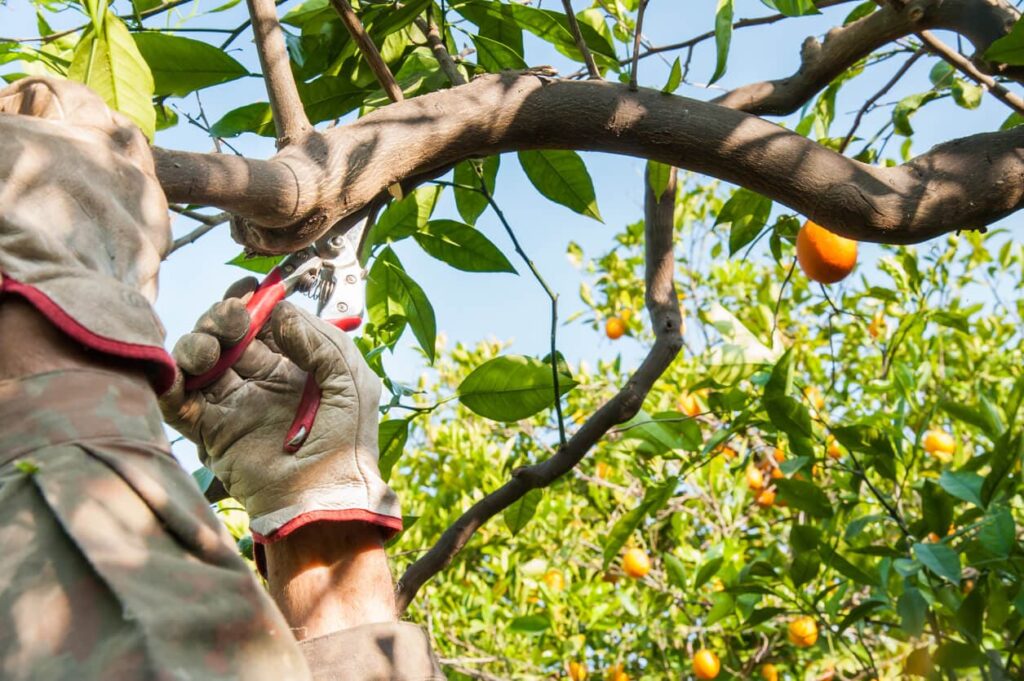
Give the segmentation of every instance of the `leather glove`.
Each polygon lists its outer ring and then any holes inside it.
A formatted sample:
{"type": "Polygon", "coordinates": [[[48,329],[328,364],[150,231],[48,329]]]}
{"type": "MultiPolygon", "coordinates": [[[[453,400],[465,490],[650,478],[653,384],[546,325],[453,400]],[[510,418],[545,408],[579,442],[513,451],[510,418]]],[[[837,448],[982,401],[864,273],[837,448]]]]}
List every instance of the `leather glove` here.
{"type": "MultiPolygon", "coordinates": [[[[398,498],[381,478],[378,469],[378,408],[381,386],[349,335],[285,301],[278,304],[269,321],[231,369],[205,389],[186,393],[181,376],[160,402],[167,422],[198,445],[200,457],[249,513],[254,540],[263,543],[276,540],[308,523],[321,520],[370,522],[393,531],[402,529],[398,498]],[[320,406],[308,437],[295,455],[283,451],[284,438],[295,416],[307,374],[312,374],[322,391],[320,406]]],[[[197,376],[216,364],[222,348],[239,341],[247,332],[250,320],[242,299],[231,297],[213,306],[197,323],[195,331],[179,339],[172,354],[183,371],[197,376]]],[[[255,280],[241,284],[245,288],[254,289],[255,280]]]]}
{"type": "Polygon", "coordinates": [[[174,365],[163,349],[164,331],[150,305],[156,296],[158,267],[171,241],[166,199],[156,179],[151,151],[143,134],[126,118],[110,110],[99,96],[81,84],[42,78],[24,78],[0,91],[0,293],[24,297],[64,332],[92,349],[153,364],[155,388],[165,390],[174,378],[174,365]]]}

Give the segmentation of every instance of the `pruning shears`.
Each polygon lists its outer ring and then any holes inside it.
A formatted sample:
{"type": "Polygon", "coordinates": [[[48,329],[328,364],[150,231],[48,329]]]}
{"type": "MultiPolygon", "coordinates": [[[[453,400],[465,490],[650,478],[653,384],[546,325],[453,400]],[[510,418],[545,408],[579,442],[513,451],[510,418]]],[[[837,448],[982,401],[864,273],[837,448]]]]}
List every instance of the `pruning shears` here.
{"type": "MultiPolygon", "coordinates": [[[[220,378],[241,356],[269,319],[276,304],[297,291],[317,300],[317,315],[343,331],[352,331],[360,326],[365,305],[365,270],[361,265],[358,256],[361,238],[366,224],[365,219],[343,233],[330,232],[312,245],[290,254],[275,267],[261,282],[246,305],[250,318],[250,329],[241,341],[223,351],[217,363],[203,374],[186,377],[185,388],[190,391],[204,388],[220,378]]],[[[312,375],[308,375],[296,415],[285,437],[283,450],[290,453],[298,451],[310,432],[321,401],[321,391],[312,375]]]]}

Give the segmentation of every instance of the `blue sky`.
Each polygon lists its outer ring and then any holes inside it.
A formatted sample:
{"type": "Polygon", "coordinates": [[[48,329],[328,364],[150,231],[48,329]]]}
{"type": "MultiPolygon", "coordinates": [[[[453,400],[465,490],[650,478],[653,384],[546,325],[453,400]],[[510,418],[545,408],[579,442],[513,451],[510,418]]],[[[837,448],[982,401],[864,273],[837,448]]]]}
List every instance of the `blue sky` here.
{"type": "MultiPolygon", "coordinates": [[[[541,197],[521,172],[514,154],[503,156],[496,197],[527,251],[559,296],[562,319],[583,307],[578,298],[580,275],[565,256],[567,242],[576,240],[590,256],[608,250],[615,230],[642,217],[643,160],[588,152],[584,156],[593,179],[605,224],[580,216],[541,197]]],[[[439,328],[450,340],[471,343],[487,337],[513,341],[512,352],[542,356],[548,351],[548,300],[530,276],[470,274],[455,271],[423,254],[414,243],[402,243],[396,249],[407,270],[422,285],[434,304],[439,328]]],[[[168,346],[191,328],[195,318],[244,272],[223,264],[241,251],[223,227],[173,255],[163,266],[157,311],[168,329],[168,346]]],[[[824,14],[736,32],[727,74],[715,87],[726,89],[757,80],[781,77],[793,73],[799,65],[799,47],[805,36],[821,36],[840,23],[856,2],[827,10],[824,14]]],[[[997,128],[1009,113],[1005,106],[986,96],[980,109],[969,113],[946,101],[936,103],[915,117],[915,155],[944,140],[997,128]]],[[[715,1],[652,0],[644,27],[644,36],[657,46],[685,39],[713,28],[715,1]]],[[[572,363],[622,352],[629,361],[638,358],[643,348],[627,337],[614,344],[592,330],[575,323],[560,330],[560,348],[572,363]]],[[[857,109],[902,64],[903,57],[879,66],[843,90],[837,106],[838,119],[832,135],[844,135],[857,109]]],[[[211,122],[240,104],[265,99],[261,79],[250,78],[202,91],[202,104],[211,122]]],[[[36,18],[29,3],[16,0],[0,6],[0,35],[7,37],[34,36],[36,18]]],[[[389,373],[402,383],[414,383],[423,366],[408,333],[393,356],[384,359],[389,373]]],[[[157,135],[157,144],[172,148],[209,152],[213,145],[201,130],[184,122],[157,135]]],[[[528,35],[526,60],[532,65],[549,64],[568,74],[579,67],[528,35]]],[[[928,72],[935,60],[923,58],[883,103],[929,88],[928,72]]],[[[659,88],[666,82],[673,53],[641,61],[640,84],[659,88]]],[[[691,69],[691,79],[705,82],[714,69],[713,42],[707,41],[696,51],[691,69]]],[[[186,26],[235,26],[245,18],[243,3],[226,12],[188,21],[186,26]]],[[[231,141],[245,155],[264,158],[273,154],[273,141],[249,135],[231,141]]],[[[493,215],[486,212],[477,225],[512,258],[511,244],[493,215]]],[[[233,56],[254,72],[260,69],[247,32],[234,44],[233,56]]],[[[737,0],[737,18],[768,15],[772,11],[755,0],[737,0]]],[[[180,442],[174,449],[187,469],[197,466],[192,446],[180,442]]],[[[707,88],[684,85],[676,93],[705,100],[715,95],[707,88]]],[[[458,218],[450,193],[446,193],[434,216],[458,218]]],[[[225,0],[199,0],[176,11],[185,14],[218,6],[225,0]]],[[[873,131],[891,110],[885,109],[866,118],[862,131],[873,131]]],[[[68,12],[51,23],[58,28],[77,25],[81,21],[68,12]]],[[[175,102],[180,111],[198,113],[195,96],[175,102]]],[[[176,237],[195,226],[179,216],[173,225],[176,237]]],[[[864,245],[862,263],[869,263],[878,252],[876,246],[864,245]]],[[[161,26],[176,26],[183,14],[170,13],[161,26]]],[[[220,42],[219,34],[188,34],[191,38],[220,42]]],[[[561,2],[546,0],[540,6],[561,10],[561,2]]],[[[902,141],[898,137],[887,152],[895,156],[902,141]]],[[[290,0],[281,7],[282,12],[300,4],[290,0]]],[[[939,34],[955,46],[955,36],[939,34]]],[[[767,252],[766,240],[754,252],[767,252]]],[[[590,3],[577,2],[573,5],[581,10],[590,3]]],[[[459,47],[467,41],[457,33],[459,47]]]]}

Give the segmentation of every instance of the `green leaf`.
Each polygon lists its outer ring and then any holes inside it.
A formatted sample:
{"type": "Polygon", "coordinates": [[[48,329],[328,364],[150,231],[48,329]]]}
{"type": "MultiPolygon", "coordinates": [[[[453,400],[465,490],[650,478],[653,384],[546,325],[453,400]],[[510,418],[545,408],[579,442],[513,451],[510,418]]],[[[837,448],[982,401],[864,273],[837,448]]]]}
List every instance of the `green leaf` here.
{"type": "Polygon", "coordinates": [[[475,34],[470,36],[476,49],[478,62],[487,72],[497,73],[508,70],[526,70],[527,65],[522,55],[507,45],[482,35],[475,34]]]}
{"type": "Polygon", "coordinates": [[[365,237],[362,258],[365,261],[373,247],[381,243],[398,241],[413,235],[417,231],[425,227],[434,211],[443,188],[436,185],[421,186],[409,195],[392,203],[382,212],[365,237]]]}
{"type": "Polygon", "coordinates": [[[1024,18],[1020,18],[1014,25],[1008,34],[991,43],[984,53],[984,59],[1010,65],[1024,65],[1024,18]]]}
{"type": "Polygon", "coordinates": [[[380,422],[378,427],[379,469],[381,476],[385,482],[389,481],[394,466],[402,455],[408,438],[410,423],[409,419],[391,419],[380,422]]]}
{"type": "MultiPolygon", "coordinates": [[[[496,421],[510,422],[527,418],[554,404],[553,378],[551,366],[530,357],[510,355],[494,358],[477,367],[463,380],[458,389],[459,399],[464,405],[477,414],[496,421]]],[[[559,376],[559,393],[564,394],[577,384],[569,376],[559,376]]]]}
{"type": "Polygon", "coordinates": [[[918,636],[923,632],[928,610],[928,603],[918,589],[911,587],[907,587],[899,598],[897,604],[897,612],[900,616],[903,630],[910,636],[918,636]]]}
{"type": "Polygon", "coordinates": [[[520,616],[513,619],[508,625],[508,629],[513,632],[532,634],[538,634],[550,628],[550,621],[545,615],[535,614],[534,615],[520,616]]]}
{"type": "Polygon", "coordinates": [[[944,469],[939,478],[938,483],[946,492],[955,497],[980,507],[984,505],[981,499],[981,491],[984,480],[981,476],[973,472],[965,471],[954,472],[944,469]]]}
{"type": "Polygon", "coordinates": [[[848,628],[860,620],[864,619],[876,610],[888,604],[887,602],[881,599],[871,599],[861,603],[850,610],[840,623],[838,633],[841,634],[848,628]]]}
{"type": "Polygon", "coordinates": [[[776,10],[780,13],[790,17],[819,14],[820,12],[815,5],[814,0],[762,0],[763,4],[771,8],[776,10]]]}
{"type": "Polygon", "coordinates": [[[799,587],[811,581],[819,572],[821,563],[817,553],[805,552],[803,553],[797,553],[794,555],[788,571],[794,587],[799,587]]]}
{"type": "Polygon", "coordinates": [[[136,124],[148,138],[152,140],[155,130],[156,113],[152,103],[154,91],[153,75],[124,23],[104,7],[101,23],[86,30],[76,47],[67,78],[83,83],[99,94],[110,107],[124,114],[136,124]]]}
{"type": "Polygon", "coordinates": [[[430,222],[413,235],[418,244],[431,256],[460,270],[470,272],[503,272],[516,273],[515,269],[502,252],[485,236],[472,226],[452,220],[435,220],[430,222]]]}
{"type": "Polygon", "coordinates": [[[792,392],[795,366],[795,351],[792,347],[787,349],[774,365],[768,381],[765,385],[764,391],[765,397],[773,397],[784,396],[792,392]]]}
{"type": "Polygon", "coordinates": [[[226,82],[248,75],[247,69],[222,50],[203,42],[161,32],[142,32],[132,34],[135,43],[152,72],[154,83],[154,94],[184,96],[194,91],[226,82]]]}
{"type": "Polygon", "coordinates": [[[795,508],[806,512],[814,517],[825,518],[831,517],[833,513],[831,502],[825,493],[811,482],[792,479],[777,479],[775,483],[781,498],[795,508]]]}
{"type": "Polygon", "coordinates": [[[858,583],[870,586],[878,586],[878,579],[877,575],[871,574],[852,563],[830,547],[822,544],[819,548],[819,552],[826,567],[830,567],[846,577],[853,580],[858,583]]]}
{"type": "Polygon", "coordinates": [[[716,68],[709,82],[710,85],[719,80],[726,70],[733,29],[733,19],[734,13],[733,0],[718,0],[717,4],[715,20],[716,68]]]}
{"type": "MultiPolygon", "coordinates": [[[[482,174],[484,185],[492,197],[496,184],[496,177],[500,162],[500,156],[494,155],[481,160],[473,159],[461,162],[455,166],[454,175],[454,184],[472,187],[480,187],[482,174]],[[477,168],[481,171],[478,175],[477,168]]],[[[481,191],[466,189],[457,186],[454,190],[456,206],[460,215],[466,223],[473,225],[489,205],[487,198],[481,191]]]]}
{"type": "Polygon", "coordinates": [[[719,572],[724,562],[724,558],[720,556],[711,559],[702,565],[695,576],[693,588],[698,589],[706,583],[719,572]]]}
{"type": "Polygon", "coordinates": [[[735,612],[735,600],[732,595],[724,592],[719,592],[712,595],[712,607],[706,615],[705,626],[710,626],[735,612]]]}
{"type": "Polygon", "coordinates": [[[977,408],[967,404],[962,400],[954,400],[942,397],[939,401],[939,407],[945,411],[951,416],[956,419],[977,427],[991,437],[997,437],[1000,433],[997,431],[993,432],[992,425],[988,418],[977,408]]]}
{"type": "MultiPolygon", "coordinates": [[[[378,256],[368,274],[366,291],[367,311],[371,322],[378,327],[386,327],[394,316],[400,317],[407,321],[430,363],[434,361],[436,338],[436,322],[432,306],[422,289],[406,272],[390,247],[386,247],[378,256]]],[[[397,341],[404,329],[403,323],[394,333],[388,345],[397,341]]]]}
{"type": "Polygon", "coordinates": [[[804,404],[797,399],[784,395],[766,395],[763,399],[763,405],[773,425],[780,430],[784,432],[792,438],[810,438],[813,434],[809,412],[804,404]]]}
{"type": "Polygon", "coordinates": [[[678,57],[673,62],[668,79],[665,86],[663,87],[662,92],[668,94],[674,93],[678,88],[682,81],[682,70],[680,60],[678,57]]]}
{"type": "Polygon", "coordinates": [[[939,543],[915,543],[913,547],[915,557],[926,567],[937,575],[946,579],[956,585],[960,585],[961,577],[961,568],[958,554],[946,545],[939,543]]]}
{"type": "Polygon", "coordinates": [[[985,517],[978,536],[981,546],[991,554],[1002,557],[1008,557],[1016,545],[1016,531],[1014,519],[1009,509],[1003,506],[997,506],[989,510],[985,517]]]}
{"type": "Polygon", "coordinates": [[[773,205],[772,200],[755,192],[742,188],[734,193],[723,207],[718,216],[715,224],[730,224],[730,236],[729,240],[730,256],[734,254],[754,240],[765,227],[773,205]]]}
{"type": "Polygon", "coordinates": [[[953,640],[948,640],[939,646],[934,655],[934,662],[943,668],[954,669],[960,669],[974,667],[987,667],[989,659],[978,650],[976,646],[953,640]]]}
{"type": "Polygon", "coordinates": [[[647,179],[650,187],[655,196],[656,200],[660,202],[662,197],[668,186],[671,175],[671,166],[655,161],[647,161],[647,179]]]}
{"type": "Polygon", "coordinates": [[[689,587],[686,580],[686,570],[682,561],[674,555],[665,553],[662,557],[662,562],[664,563],[666,570],[670,582],[685,593],[689,587]]]}
{"type": "Polygon", "coordinates": [[[900,100],[894,108],[892,115],[895,130],[897,134],[907,137],[911,137],[914,132],[910,122],[910,117],[915,113],[924,105],[940,96],[938,92],[932,91],[907,96],[900,100]]]}
{"type": "Polygon", "coordinates": [[[519,151],[518,157],[524,171],[536,189],[548,199],[565,206],[576,212],[601,221],[592,180],[581,157],[575,151],[561,150],[543,150],[541,151],[519,151]]]}
{"type": "Polygon", "coordinates": [[[262,274],[267,274],[284,259],[285,255],[273,256],[248,256],[243,252],[238,255],[227,262],[226,264],[236,266],[246,270],[262,274]]]}
{"type": "Polygon", "coordinates": [[[266,137],[275,137],[276,133],[269,103],[263,102],[255,102],[232,110],[227,113],[210,127],[210,134],[215,137],[222,138],[231,138],[249,132],[266,137]]]}
{"type": "Polygon", "coordinates": [[[519,533],[533,517],[543,496],[543,491],[539,489],[531,489],[518,500],[503,511],[503,521],[513,536],[519,533]]]}
{"type": "Polygon", "coordinates": [[[608,533],[603,552],[603,569],[607,569],[629,538],[646,518],[663,508],[675,491],[680,480],[676,477],[672,477],[657,485],[647,488],[643,498],[639,505],[623,515],[608,533]]]}
{"type": "Polygon", "coordinates": [[[198,487],[201,493],[206,493],[215,479],[214,473],[208,468],[204,466],[202,466],[194,471],[193,471],[191,475],[198,487]]]}

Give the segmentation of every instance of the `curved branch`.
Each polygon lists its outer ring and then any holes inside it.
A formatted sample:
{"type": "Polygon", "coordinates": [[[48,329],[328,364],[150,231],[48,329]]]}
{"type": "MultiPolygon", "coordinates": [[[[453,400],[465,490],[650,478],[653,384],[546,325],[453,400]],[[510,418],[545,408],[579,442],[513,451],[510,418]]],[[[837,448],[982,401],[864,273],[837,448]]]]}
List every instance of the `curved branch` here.
{"type": "MultiPolygon", "coordinates": [[[[712,101],[723,106],[761,115],[786,115],[795,111],[847,69],[879,48],[895,40],[927,29],[946,29],[955,31],[969,40],[979,55],[993,42],[1007,33],[1019,17],[1017,10],[1003,0],[912,0],[897,8],[891,4],[846,26],[832,29],[822,43],[812,37],[804,42],[801,54],[801,67],[790,77],[745,85],[728,92],[712,101]]],[[[1015,71],[1003,70],[1002,75],[1015,78],[1015,71]]],[[[1021,75],[1018,68],[1016,78],[1021,75]]]]}
{"type": "Polygon", "coordinates": [[[675,261],[672,251],[674,237],[673,218],[676,195],[676,174],[673,168],[667,187],[660,200],[656,199],[645,177],[646,302],[656,339],[647,356],[625,386],[593,414],[556,454],[537,464],[517,469],[508,482],[476,503],[445,531],[437,543],[406,570],[396,587],[396,605],[399,613],[403,613],[424,583],[448,565],[481,525],[498,513],[510,506],[532,489],[546,487],[576,466],[593,446],[614,426],[630,419],[638,412],[651,388],[672,363],[682,346],[682,321],[673,279],[675,261]]]}
{"type": "Polygon", "coordinates": [[[1024,128],[977,135],[943,144],[902,166],[887,168],[861,164],[760,118],[712,104],[644,89],[631,93],[625,85],[593,81],[555,81],[533,74],[507,73],[476,78],[472,83],[386,106],[349,125],[313,134],[283,150],[269,161],[155,149],[158,175],[170,200],[217,206],[246,218],[236,224],[236,236],[254,251],[284,253],[309,243],[341,219],[359,212],[397,181],[442,170],[463,159],[523,149],[573,149],[610,152],[652,159],[748,187],[784,204],[843,235],[863,241],[913,244],[953,230],[981,228],[1024,206],[1024,128]]]}

